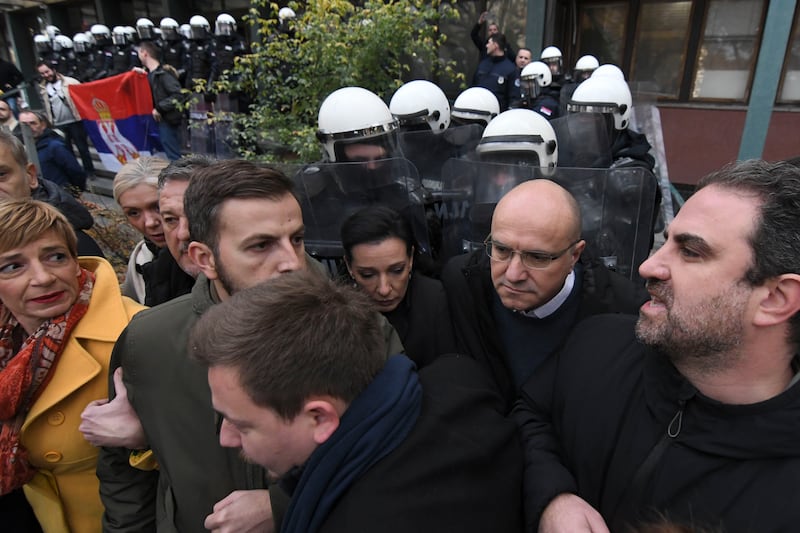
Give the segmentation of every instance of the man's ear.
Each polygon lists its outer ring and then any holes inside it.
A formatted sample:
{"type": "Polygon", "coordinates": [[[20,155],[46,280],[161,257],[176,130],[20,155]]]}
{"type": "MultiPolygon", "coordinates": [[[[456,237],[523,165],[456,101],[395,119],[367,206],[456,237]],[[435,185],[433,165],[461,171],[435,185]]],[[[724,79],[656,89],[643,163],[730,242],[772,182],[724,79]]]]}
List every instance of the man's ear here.
{"type": "Polygon", "coordinates": [[[29,186],[32,191],[38,187],[38,178],[36,166],[32,163],[29,163],[25,166],[24,171],[27,176],[27,181],[29,186]]]}
{"type": "Polygon", "coordinates": [[[782,274],[765,282],[762,286],[757,287],[755,291],[759,299],[753,322],[756,326],[769,326],[787,322],[800,310],[800,274],[782,274]]]}
{"type": "Polygon", "coordinates": [[[586,240],[579,240],[574,246],[572,254],[572,265],[574,266],[578,261],[586,245],[586,240]]]}
{"type": "Polygon", "coordinates": [[[303,408],[303,414],[308,417],[311,422],[314,441],[319,445],[327,441],[339,426],[340,420],[340,414],[334,401],[326,399],[315,399],[307,401],[303,408]]]}
{"type": "Polygon", "coordinates": [[[202,273],[210,280],[215,280],[219,277],[216,270],[214,254],[210,248],[206,244],[195,241],[192,241],[188,246],[187,253],[192,260],[199,268],[202,273]]]}

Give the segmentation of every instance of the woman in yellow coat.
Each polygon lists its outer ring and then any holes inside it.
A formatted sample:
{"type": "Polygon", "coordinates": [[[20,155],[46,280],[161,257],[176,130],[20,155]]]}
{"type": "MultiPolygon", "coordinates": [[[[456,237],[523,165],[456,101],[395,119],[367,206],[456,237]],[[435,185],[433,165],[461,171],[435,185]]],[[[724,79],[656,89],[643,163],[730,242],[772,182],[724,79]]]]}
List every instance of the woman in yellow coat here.
{"type": "MultiPolygon", "coordinates": [[[[68,221],[55,209],[41,202],[26,200],[0,201],[0,498],[7,501],[19,496],[22,489],[44,533],[92,533],[101,531],[102,508],[95,471],[98,450],[86,441],[78,430],[81,412],[90,401],[106,397],[108,389],[108,364],[114,343],[133,315],[144,307],[121,295],[115,272],[102,258],[77,258],[76,237],[68,221]]],[[[20,516],[0,516],[3,531],[12,525],[20,516]]]]}

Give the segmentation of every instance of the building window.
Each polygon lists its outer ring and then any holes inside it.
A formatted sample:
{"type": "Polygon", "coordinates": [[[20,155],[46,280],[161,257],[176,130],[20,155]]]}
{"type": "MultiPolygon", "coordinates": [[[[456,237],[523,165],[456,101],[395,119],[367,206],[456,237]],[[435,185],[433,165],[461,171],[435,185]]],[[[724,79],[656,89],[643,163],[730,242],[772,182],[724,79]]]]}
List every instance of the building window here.
{"type": "Polygon", "coordinates": [[[778,97],[778,103],[795,103],[800,102],[800,10],[795,14],[794,27],[788,45],[780,91],[778,97]]]}
{"type": "Polygon", "coordinates": [[[583,51],[580,55],[589,54],[593,55],[599,59],[601,63],[623,64],[626,27],[626,23],[628,15],[628,2],[610,2],[595,4],[586,4],[582,6],[579,21],[579,49],[583,51]]]}
{"type": "Polygon", "coordinates": [[[679,97],[682,78],[685,66],[692,5],[692,1],[644,1],[640,6],[637,23],[637,27],[631,72],[631,80],[638,82],[650,92],[666,98],[675,99],[679,97]]]}
{"type": "Polygon", "coordinates": [[[744,101],[747,99],[757,53],[764,10],[764,2],[760,0],[712,0],[708,5],[693,78],[691,99],[710,99],[744,101]]]}

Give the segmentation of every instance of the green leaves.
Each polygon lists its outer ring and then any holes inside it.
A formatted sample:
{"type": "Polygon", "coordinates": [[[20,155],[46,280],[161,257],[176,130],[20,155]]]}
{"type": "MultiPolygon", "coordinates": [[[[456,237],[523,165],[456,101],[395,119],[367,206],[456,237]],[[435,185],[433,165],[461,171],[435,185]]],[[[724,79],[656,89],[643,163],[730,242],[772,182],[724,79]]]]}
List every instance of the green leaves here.
{"type": "Polygon", "coordinates": [[[252,54],[239,58],[233,71],[214,87],[215,91],[243,91],[252,99],[251,113],[235,116],[234,128],[241,156],[275,161],[289,157],[311,162],[320,159],[320,149],[315,137],[318,108],[326,96],[338,88],[351,85],[361,86],[371,90],[387,100],[412,71],[427,78],[435,81],[441,76],[451,80],[458,79],[454,65],[439,58],[438,47],[445,37],[438,33],[441,20],[458,18],[454,0],[425,1],[421,0],[365,0],[359,8],[353,2],[341,0],[315,0],[287,3],[298,15],[281,28],[277,17],[263,18],[262,13],[277,13],[280,6],[276,3],[259,0],[251,9],[246,21],[256,26],[261,40],[252,44],[252,54]]]}

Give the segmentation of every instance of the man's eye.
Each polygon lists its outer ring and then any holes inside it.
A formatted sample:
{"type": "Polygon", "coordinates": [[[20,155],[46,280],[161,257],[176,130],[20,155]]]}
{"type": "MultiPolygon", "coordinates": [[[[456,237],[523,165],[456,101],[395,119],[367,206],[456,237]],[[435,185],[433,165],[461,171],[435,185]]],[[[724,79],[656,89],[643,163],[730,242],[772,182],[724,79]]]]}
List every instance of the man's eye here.
{"type": "Polygon", "coordinates": [[[545,262],[550,260],[550,256],[546,254],[538,252],[524,252],[525,259],[529,261],[534,263],[538,263],[545,262]]]}
{"type": "Polygon", "coordinates": [[[683,247],[681,247],[679,251],[681,255],[687,258],[698,258],[702,256],[697,252],[689,248],[683,247]]]}
{"type": "Polygon", "coordinates": [[[21,265],[17,263],[11,263],[4,265],[0,266],[0,273],[5,274],[10,274],[21,268],[21,265]]]}

